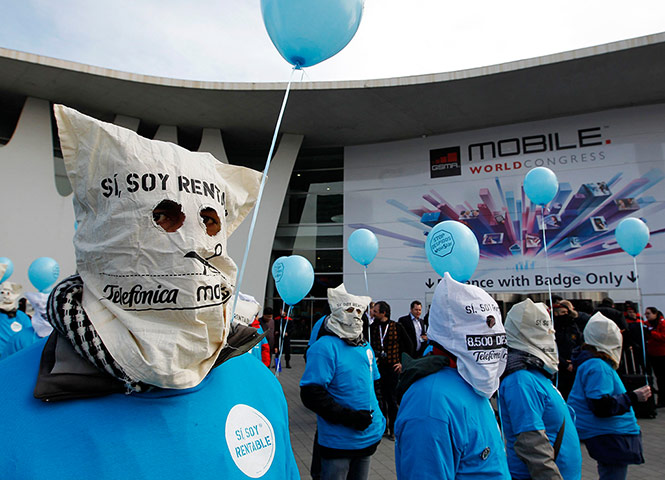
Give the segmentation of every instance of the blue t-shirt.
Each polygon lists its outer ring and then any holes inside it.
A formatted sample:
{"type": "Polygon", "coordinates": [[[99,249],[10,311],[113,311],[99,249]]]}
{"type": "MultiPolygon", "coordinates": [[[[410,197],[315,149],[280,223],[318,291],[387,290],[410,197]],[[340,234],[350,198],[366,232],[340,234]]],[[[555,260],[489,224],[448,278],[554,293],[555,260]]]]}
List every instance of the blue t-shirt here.
{"type": "Polygon", "coordinates": [[[308,342],[308,346],[311,346],[317,340],[322,326],[324,321],[327,317],[328,316],[323,316],[316,322],[312,328],[311,334],[308,342]]]}
{"type": "Polygon", "coordinates": [[[395,426],[396,441],[395,446],[396,478],[413,480],[492,479],[510,479],[505,450],[495,415],[488,400],[475,393],[470,385],[452,367],[443,369],[418,380],[409,387],[402,400],[398,413],[395,426]]]}
{"type": "Polygon", "coordinates": [[[380,377],[372,349],[367,344],[352,346],[335,336],[325,335],[318,339],[308,351],[306,368],[299,386],[318,385],[324,387],[337,403],[344,407],[356,410],[373,410],[372,424],[366,429],[362,431],[329,422],[318,416],[318,443],[324,447],[349,450],[359,450],[377,443],[384,433],[386,423],[378,404],[374,389],[374,381],[380,377]]]}
{"type": "MultiPolygon", "coordinates": [[[[263,346],[269,343],[266,337],[264,337],[261,341],[251,348],[248,353],[249,353],[259,360],[261,362],[263,362],[262,355],[263,346]]],[[[258,335],[263,335],[264,331],[260,325],[256,329],[258,335]]]]}
{"type": "MultiPolygon", "coordinates": [[[[15,317],[11,318],[5,313],[0,312],[0,361],[16,351],[12,345],[15,336],[20,334],[24,335],[26,334],[25,330],[31,334],[35,334],[32,327],[30,317],[18,309],[15,317]]],[[[29,339],[34,337],[28,335],[29,339]]]]}
{"type": "Polygon", "coordinates": [[[632,407],[623,414],[610,417],[598,417],[593,414],[588,403],[588,399],[599,399],[605,395],[614,395],[626,393],[626,390],[617,373],[607,362],[599,358],[591,358],[581,364],[578,368],[573,386],[568,398],[568,403],[576,412],[576,425],[579,436],[582,440],[600,435],[611,434],[636,435],[641,433],[632,407]]]}
{"type": "Polygon", "coordinates": [[[7,344],[2,358],[5,358],[29,346],[38,341],[41,337],[38,336],[32,327],[28,328],[23,328],[22,330],[12,337],[11,342],[7,344]]]}
{"type": "Polygon", "coordinates": [[[185,390],[161,390],[140,394],[114,394],[96,398],[45,403],[32,397],[44,340],[0,362],[3,412],[0,422],[0,470],[3,478],[17,480],[42,478],[53,480],[78,478],[98,480],[128,478],[168,480],[189,478],[203,480],[256,478],[282,480],[300,479],[290,443],[286,402],[281,387],[270,371],[249,354],[230,359],[215,369],[196,387],[185,390]]]}
{"type": "Polygon", "coordinates": [[[554,445],[558,433],[565,419],[564,433],[556,463],[564,480],[580,479],[582,462],[579,438],[568,408],[562,396],[549,379],[540,372],[533,370],[519,370],[506,377],[501,383],[499,396],[503,429],[507,442],[508,464],[513,479],[529,479],[530,475],[526,464],[516,456],[514,449],[514,444],[518,435],[525,432],[545,430],[550,444],[554,445]]]}

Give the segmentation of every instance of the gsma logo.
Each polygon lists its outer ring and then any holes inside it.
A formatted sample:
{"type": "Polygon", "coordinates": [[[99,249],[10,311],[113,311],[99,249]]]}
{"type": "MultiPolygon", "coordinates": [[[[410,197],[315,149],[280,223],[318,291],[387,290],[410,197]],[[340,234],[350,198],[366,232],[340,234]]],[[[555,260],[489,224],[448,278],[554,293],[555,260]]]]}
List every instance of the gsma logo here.
{"type": "Polygon", "coordinates": [[[460,146],[452,147],[430,150],[430,178],[446,177],[451,176],[457,176],[461,175],[461,169],[460,146]]]}

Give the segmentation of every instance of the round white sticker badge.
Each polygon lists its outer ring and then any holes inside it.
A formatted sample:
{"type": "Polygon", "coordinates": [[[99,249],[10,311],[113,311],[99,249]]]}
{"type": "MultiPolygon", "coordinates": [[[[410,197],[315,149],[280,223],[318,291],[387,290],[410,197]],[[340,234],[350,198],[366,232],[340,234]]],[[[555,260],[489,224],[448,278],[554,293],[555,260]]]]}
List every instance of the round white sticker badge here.
{"type": "Polygon", "coordinates": [[[275,453],[275,435],[272,425],[263,414],[248,405],[238,404],[231,409],[227,417],[225,428],[225,437],[230,454],[237,467],[246,475],[252,478],[258,478],[262,476],[270,469],[275,453]]]}
{"type": "Polygon", "coordinates": [[[22,330],[23,327],[22,326],[19,322],[15,321],[10,325],[11,330],[16,333],[22,330]]]}

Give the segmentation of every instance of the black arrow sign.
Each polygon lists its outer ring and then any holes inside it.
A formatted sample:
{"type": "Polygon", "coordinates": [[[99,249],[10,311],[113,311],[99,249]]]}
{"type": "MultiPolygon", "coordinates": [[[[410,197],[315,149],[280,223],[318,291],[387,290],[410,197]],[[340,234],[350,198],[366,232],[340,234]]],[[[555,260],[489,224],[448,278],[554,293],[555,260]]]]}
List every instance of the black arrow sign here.
{"type": "Polygon", "coordinates": [[[633,283],[637,280],[637,275],[636,277],[633,271],[631,271],[630,275],[628,275],[625,277],[633,283]]]}
{"type": "Polygon", "coordinates": [[[435,283],[430,279],[432,278],[428,278],[428,279],[425,283],[425,284],[428,288],[432,288],[433,287],[435,283]]]}

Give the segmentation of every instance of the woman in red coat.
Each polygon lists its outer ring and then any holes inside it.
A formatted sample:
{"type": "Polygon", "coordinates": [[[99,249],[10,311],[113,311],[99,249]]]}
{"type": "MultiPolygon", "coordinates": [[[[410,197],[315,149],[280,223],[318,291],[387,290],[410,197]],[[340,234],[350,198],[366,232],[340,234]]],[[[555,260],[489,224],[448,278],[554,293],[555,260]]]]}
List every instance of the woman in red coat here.
{"type": "Polygon", "coordinates": [[[655,375],[658,387],[658,398],[657,407],[665,407],[665,319],[662,313],[654,307],[646,307],[645,315],[650,333],[647,345],[647,353],[655,375]]]}

